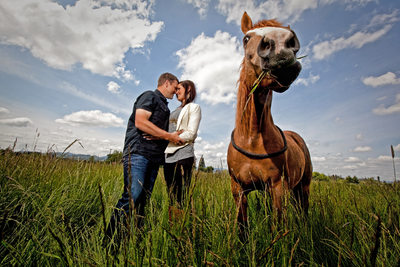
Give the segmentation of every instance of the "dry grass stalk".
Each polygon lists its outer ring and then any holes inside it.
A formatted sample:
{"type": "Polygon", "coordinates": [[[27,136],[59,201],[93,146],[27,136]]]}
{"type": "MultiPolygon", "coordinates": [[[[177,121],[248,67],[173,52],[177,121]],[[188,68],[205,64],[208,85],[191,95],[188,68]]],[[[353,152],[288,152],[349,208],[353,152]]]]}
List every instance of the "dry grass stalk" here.
{"type": "Polygon", "coordinates": [[[290,230],[287,231],[282,234],[278,234],[271,242],[267,249],[262,253],[258,260],[260,261],[261,260],[267,256],[269,252],[271,252],[275,243],[279,241],[280,239],[284,237],[290,233],[290,230]]]}
{"type": "Polygon", "coordinates": [[[48,228],[49,231],[51,235],[57,242],[60,248],[61,254],[65,262],[68,266],[71,266],[71,263],[67,254],[67,249],[65,245],[62,241],[51,229],[52,228],[48,228]]]}
{"type": "Polygon", "coordinates": [[[379,250],[380,244],[380,238],[382,234],[381,232],[382,224],[381,219],[379,215],[377,215],[377,221],[378,221],[376,230],[375,235],[375,243],[373,248],[371,252],[370,259],[371,266],[376,266],[376,262],[377,256],[379,250]]]}
{"type": "Polygon", "coordinates": [[[66,151],[73,145],[77,142],[80,146],[84,149],[84,148],[79,139],[75,139],[74,141],[67,146],[64,150],[61,155],[61,157],[65,155],[66,151]]]}
{"type": "Polygon", "coordinates": [[[106,235],[106,227],[107,229],[106,220],[105,211],[104,194],[101,186],[100,184],[98,185],[99,191],[101,204],[102,210],[103,223],[104,231],[104,235],[106,235]]]}
{"type": "Polygon", "coordinates": [[[291,250],[291,253],[288,265],[291,266],[291,263],[293,259],[294,253],[299,243],[300,239],[301,238],[298,238],[295,244],[291,250]]]}

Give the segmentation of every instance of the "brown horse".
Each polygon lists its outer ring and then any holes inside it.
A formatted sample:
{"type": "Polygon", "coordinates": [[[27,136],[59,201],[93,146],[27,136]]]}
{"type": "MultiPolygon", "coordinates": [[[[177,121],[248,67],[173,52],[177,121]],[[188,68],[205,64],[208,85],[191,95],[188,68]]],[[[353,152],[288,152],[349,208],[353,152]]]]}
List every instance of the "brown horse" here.
{"type": "Polygon", "coordinates": [[[272,91],[285,92],[301,71],[301,65],[297,60],[296,55],[300,47],[296,34],[288,27],[284,27],[278,22],[274,20],[263,20],[253,25],[251,18],[244,12],[241,22],[241,29],[244,34],[243,43],[245,53],[241,68],[237,98],[237,106],[235,128],[232,135],[227,158],[231,182],[231,188],[238,210],[238,220],[241,231],[247,224],[247,194],[253,190],[265,190],[272,198],[272,203],[280,219],[282,210],[282,198],[286,189],[292,190],[297,201],[307,214],[308,206],[309,189],[312,175],[312,165],[309,152],[304,141],[297,133],[290,131],[281,131],[274,123],[271,113],[272,91]],[[255,91],[252,90],[254,83],[262,73],[266,74],[255,91]]]}

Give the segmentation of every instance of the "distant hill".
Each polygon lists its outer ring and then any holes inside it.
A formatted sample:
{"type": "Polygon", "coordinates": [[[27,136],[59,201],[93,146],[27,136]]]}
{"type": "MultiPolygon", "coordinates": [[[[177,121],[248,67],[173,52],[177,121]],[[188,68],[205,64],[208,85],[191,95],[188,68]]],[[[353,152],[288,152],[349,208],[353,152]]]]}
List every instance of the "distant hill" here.
{"type": "MultiPolygon", "coordinates": [[[[80,160],[89,160],[92,156],[95,162],[96,161],[105,161],[107,158],[107,156],[103,156],[101,157],[93,155],[85,154],[76,154],[68,152],[66,153],[57,152],[54,154],[58,157],[61,157],[66,158],[80,160]]],[[[13,151],[11,152],[17,155],[20,154],[39,154],[37,155],[43,154],[47,154],[35,151],[13,151]]],[[[6,151],[10,151],[11,150],[0,149],[0,154],[4,154],[6,151]]]]}
{"type": "Polygon", "coordinates": [[[61,152],[57,152],[56,155],[58,157],[70,158],[80,160],[89,160],[92,156],[94,159],[94,161],[103,161],[107,159],[107,156],[103,156],[101,157],[93,155],[85,154],[76,154],[68,152],[63,155],[61,152]]]}

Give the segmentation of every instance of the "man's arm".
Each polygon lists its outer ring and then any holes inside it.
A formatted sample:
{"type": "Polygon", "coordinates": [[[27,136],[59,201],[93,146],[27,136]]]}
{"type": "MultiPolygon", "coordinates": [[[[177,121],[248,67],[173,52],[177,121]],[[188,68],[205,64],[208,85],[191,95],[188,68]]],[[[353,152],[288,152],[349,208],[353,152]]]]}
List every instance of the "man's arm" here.
{"type": "Polygon", "coordinates": [[[179,137],[180,132],[176,132],[170,133],[158,127],[150,121],[149,120],[150,117],[152,113],[146,110],[142,109],[137,109],[135,115],[135,126],[142,131],[152,136],[167,140],[172,142],[176,144],[180,144],[184,143],[184,140],[179,137]]]}

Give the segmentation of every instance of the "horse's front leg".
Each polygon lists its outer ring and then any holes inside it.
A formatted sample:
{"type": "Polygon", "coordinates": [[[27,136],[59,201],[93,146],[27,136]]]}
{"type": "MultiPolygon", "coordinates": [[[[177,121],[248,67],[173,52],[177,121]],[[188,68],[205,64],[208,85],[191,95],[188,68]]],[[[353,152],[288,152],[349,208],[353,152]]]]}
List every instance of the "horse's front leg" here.
{"type": "Polygon", "coordinates": [[[274,208],[277,214],[278,221],[281,221],[282,215],[283,206],[282,203],[284,199],[286,193],[288,193],[288,185],[285,181],[279,180],[272,184],[271,192],[273,204],[273,208],[274,208]]]}
{"type": "Polygon", "coordinates": [[[245,230],[248,226],[247,208],[248,206],[247,197],[247,193],[243,190],[242,186],[238,183],[234,177],[231,177],[231,190],[236,204],[237,210],[237,219],[239,230],[239,236],[242,241],[246,240],[245,239],[245,230]]]}

